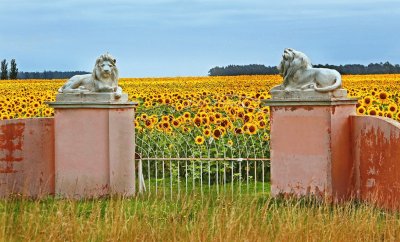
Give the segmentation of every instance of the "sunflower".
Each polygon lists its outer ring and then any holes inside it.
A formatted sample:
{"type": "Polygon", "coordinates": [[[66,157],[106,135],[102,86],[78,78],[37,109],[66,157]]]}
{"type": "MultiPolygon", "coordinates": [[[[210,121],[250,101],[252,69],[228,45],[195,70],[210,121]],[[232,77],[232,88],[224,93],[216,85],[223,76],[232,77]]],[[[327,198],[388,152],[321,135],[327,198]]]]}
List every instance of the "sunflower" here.
{"type": "Polygon", "coordinates": [[[246,134],[248,130],[249,123],[245,123],[242,127],[242,129],[246,134]]]}
{"type": "Polygon", "coordinates": [[[178,119],[174,119],[172,122],[172,126],[176,128],[178,128],[180,125],[180,123],[178,119]]]}
{"type": "Polygon", "coordinates": [[[388,118],[393,118],[394,114],[388,111],[386,112],[384,112],[384,116],[388,118]]]}
{"type": "Polygon", "coordinates": [[[227,145],[231,147],[232,145],[233,147],[233,141],[232,140],[228,140],[227,143],[227,145]]]}
{"type": "Polygon", "coordinates": [[[365,107],[361,106],[357,108],[357,114],[362,115],[366,114],[366,111],[365,107]]]}
{"type": "Polygon", "coordinates": [[[202,124],[202,119],[199,117],[195,117],[193,120],[194,125],[198,127],[200,127],[202,124]]]}
{"type": "Polygon", "coordinates": [[[235,134],[242,134],[243,133],[243,129],[241,128],[235,128],[234,131],[235,134]]]}
{"type": "Polygon", "coordinates": [[[269,141],[270,139],[270,135],[268,133],[264,133],[263,136],[263,140],[265,141],[269,141]]]}
{"type": "Polygon", "coordinates": [[[38,108],[40,105],[40,103],[36,101],[32,103],[32,105],[34,108],[38,108]]]}
{"type": "Polygon", "coordinates": [[[375,108],[369,108],[367,113],[369,114],[367,115],[376,116],[378,112],[379,111],[375,108]]]}
{"type": "Polygon", "coordinates": [[[212,131],[212,135],[214,139],[219,139],[223,134],[223,132],[219,129],[217,128],[212,131]]]}
{"type": "Polygon", "coordinates": [[[228,113],[232,116],[235,116],[237,112],[237,110],[235,108],[229,107],[228,113]]]}
{"type": "Polygon", "coordinates": [[[44,110],[44,114],[47,116],[50,116],[52,112],[50,111],[53,111],[49,108],[47,108],[44,110]]]}
{"type": "Polygon", "coordinates": [[[205,139],[203,136],[197,136],[195,139],[195,143],[199,145],[202,145],[204,143],[205,139]]]}
{"type": "Polygon", "coordinates": [[[265,119],[264,118],[265,114],[261,113],[257,113],[256,118],[256,120],[260,121],[265,119]]]}
{"type": "MultiPolygon", "coordinates": [[[[150,129],[151,128],[152,128],[154,123],[150,120],[148,119],[144,121],[145,127],[150,129]]],[[[160,128],[162,127],[160,125],[162,124],[159,124],[160,128]]]]}
{"type": "Polygon", "coordinates": [[[182,131],[185,133],[190,133],[191,131],[191,129],[189,127],[181,126],[182,131]]]}
{"type": "Polygon", "coordinates": [[[140,115],[140,119],[145,120],[147,119],[147,114],[144,113],[140,115]]]}
{"type": "Polygon", "coordinates": [[[362,101],[363,106],[367,107],[371,105],[373,102],[373,97],[371,96],[367,96],[363,98],[362,101]]]}
{"type": "Polygon", "coordinates": [[[253,107],[248,107],[247,112],[250,113],[254,113],[255,112],[255,108],[253,107]]]}
{"type": "Polygon", "coordinates": [[[143,132],[143,127],[139,126],[135,127],[135,128],[139,133],[143,132]]]}
{"type": "Polygon", "coordinates": [[[230,121],[226,118],[224,118],[220,120],[220,126],[224,127],[226,127],[224,128],[229,127],[230,121]]]}
{"type": "Polygon", "coordinates": [[[381,91],[380,93],[379,91],[378,97],[381,102],[384,103],[388,101],[389,95],[386,91],[381,91]]]}
{"type": "Polygon", "coordinates": [[[190,101],[186,100],[185,99],[182,103],[183,106],[186,107],[190,105],[190,101]]]}
{"type": "Polygon", "coordinates": [[[199,117],[203,117],[201,118],[207,117],[207,113],[203,111],[202,111],[197,114],[198,116],[199,117]]]}
{"type": "Polygon", "coordinates": [[[214,114],[212,113],[210,113],[208,117],[210,123],[211,123],[215,124],[217,119],[216,118],[214,114]]]}
{"type": "Polygon", "coordinates": [[[257,124],[258,128],[263,129],[267,126],[267,121],[265,120],[260,120],[260,122],[259,120],[257,124]]]}
{"type": "Polygon", "coordinates": [[[247,133],[251,135],[253,135],[257,133],[258,129],[256,125],[252,123],[250,123],[249,122],[248,127],[247,133]]]}
{"type": "Polygon", "coordinates": [[[226,134],[227,131],[225,127],[219,126],[216,128],[218,129],[222,132],[222,136],[226,134]]]}
{"type": "Polygon", "coordinates": [[[251,103],[251,101],[246,99],[246,100],[243,101],[242,104],[244,107],[248,107],[251,103]]]}
{"type": "Polygon", "coordinates": [[[183,117],[186,119],[190,119],[191,118],[191,114],[188,112],[184,112],[183,117]]]}
{"type": "Polygon", "coordinates": [[[239,109],[237,112],[237,117],[239,118],[243,118],[245,114],[245,112],[244,111],[239,109]]]}
{"type": "Polygon", "coordinates": [[[214,117],[215,115],[215,119],[221,119],[222,118],[222,114],[220,113],[215,113],[214,117]]]}
{"type": "Polygon", "coordinates": [[[201,121],[202,125],[208,125],[209,124],[209,120],[208,117],[201,117],[201,121]]]}
{"type": "Polygon", "coordinates": [[[177,105],[176,106],[176,110],[179,111],[183,110],[184,106],[183,108],[183,105],[179,104],[177,105]]]}
{"type": "Polygon", "coordinates": [[[165,129],[166,130],[170,128],[170,123],[167,121],[165,121],[161,123],[162,130],[163,129],[165,129]]]}
{"type": "Polygon", "coordinates": [[[243,120],[245,121],[243,122],[249,123],[247,122],[252,122],[253,120],[253,115],[250,113],[246,113],[244,116],[243,120]]]}
{"type": "Polygon", "coordinates": [[[203,130],[203,134],[204,136],[209,137],[211,134],[211,129],[207,128],[203,130]]]}
{"type": "Polygon", "coordinates": [[[170,118],[169,117],[168,115],[163,115],[162,117],[162,121],[167,122],[168,122],[170,118]]]}
{"type": "Polygon", "coordinates": [[[390,103],[388,107],[388,111],[394,114],[395,113],[397,112],[398,108],[398,107],[396,103],[390,103]]]}
{"type": "Polygon", "coordinates": [[[152,115],[151,117],[150,115],[150,119],[152,123],[157,123],[158,121],[158,117],[156,115],[152,115]]]}

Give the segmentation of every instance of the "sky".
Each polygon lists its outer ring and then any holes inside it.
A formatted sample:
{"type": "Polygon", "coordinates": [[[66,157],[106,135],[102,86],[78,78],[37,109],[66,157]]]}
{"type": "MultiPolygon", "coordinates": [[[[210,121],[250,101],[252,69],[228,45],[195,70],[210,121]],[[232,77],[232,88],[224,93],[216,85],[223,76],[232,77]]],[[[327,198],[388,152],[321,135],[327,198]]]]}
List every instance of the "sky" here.
{"type": "Polygon", "coordinates": [[[365,64],[388,61],[395,64],[400,64],[400,0],[207,0],[115,0],[111,1],[95,0],[0,0],[0,59],[16,59],[19,71],[36,71],[51,70],[66,71],[75,70],[92,71],[96,58],[107,51],[116,58],[121,77],[205,76],[212,67],[233,64],[263,64],[273,66],[278,64],[284,49],[289,47],[306,53],[314,64],[365,64]]]}

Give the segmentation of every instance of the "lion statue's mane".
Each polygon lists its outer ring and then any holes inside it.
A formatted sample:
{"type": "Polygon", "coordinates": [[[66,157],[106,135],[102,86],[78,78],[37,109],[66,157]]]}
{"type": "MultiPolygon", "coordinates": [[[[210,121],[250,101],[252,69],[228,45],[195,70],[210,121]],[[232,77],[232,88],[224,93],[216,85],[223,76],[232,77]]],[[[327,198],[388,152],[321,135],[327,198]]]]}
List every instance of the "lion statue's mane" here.
{"type": "Polygon", "coordinates": [[[118,85],[118,69],[116,66],[116,59],[107,53],[108,54],[104,54],[97,58],[92,74],[76,75],[70,78],[58,91],[61,93],[74,93],[97,92],[114,92],[116,98],[120,98],[122,94],[122,89],[118,85]]]}
{"type": "Polygon", "coordinates": [[[323,68],[313,68],[310,59],[303,53],[290,48],[286,48],[283,53],[281,62],[277,67],[281,76],[283,77],[283,83],[271,89],[271,93],[278,90],[292,91],[297,90],[303,90],[312,89],[318,92],[329,92],[340,88],[342,84],[340,73],[335,70],[323,68]]]}

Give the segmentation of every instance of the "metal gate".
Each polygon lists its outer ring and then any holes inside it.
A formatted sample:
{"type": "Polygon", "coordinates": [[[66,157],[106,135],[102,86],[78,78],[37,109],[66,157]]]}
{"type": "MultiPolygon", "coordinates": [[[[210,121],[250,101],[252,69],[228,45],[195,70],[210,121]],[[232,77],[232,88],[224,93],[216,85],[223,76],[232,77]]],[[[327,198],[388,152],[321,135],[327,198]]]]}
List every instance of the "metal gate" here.
{"type": "Polygon", "coordinates": [[[136,155],[139,193],[160,195],[171,198],[175,195],[184,195],[192,193],[204,194],[240,194],[265,193],[269,191],[269,109],[262,106],[258,99],[256,107],[247,104],[252,101],[248,97],[238,96],[234,98],[243,99],[243,105],[239,106],[221,102],[215,105],[219,109],[208,108],[205,102],[198,101],[195,105],[191,99],[181,100],[182,108],[168,108],[168,105],[158,105],[154,107],[138,107],[136,114],[136,155]]]}

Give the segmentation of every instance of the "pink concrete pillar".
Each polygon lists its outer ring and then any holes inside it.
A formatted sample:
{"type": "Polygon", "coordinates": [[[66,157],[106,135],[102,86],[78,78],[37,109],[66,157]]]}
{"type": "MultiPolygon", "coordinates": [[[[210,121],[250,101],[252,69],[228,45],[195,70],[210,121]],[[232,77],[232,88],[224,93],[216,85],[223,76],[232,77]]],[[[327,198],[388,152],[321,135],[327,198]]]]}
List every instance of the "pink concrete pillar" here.
{"type": "Polygon", "coordinates": [[[111,194],[117,194],[127,196],[135,194],[135,166],[134,162],[135,146],[134,119],[134,111],[135,103],[128,102],[122,103],[54,102],[50,104],[55,110],[55,191],[58,196],[75,198],[96,197],[111,194]]]}
{"type": "Polygon", "coordinates": [[[311,194],[323,197],[329,197],[340,200],[348,198],[352,195],[355,179],[353,175],[353,164],[352,160],[350,122],[349,116],[356,113],[356,100],[343,98],[339,99],[323,99],[276,100],[272,99],[265,102],[271,107],[271,189],[272,195],[285,194],[292,194],[298,196],[302,196],[311,194]]]}

